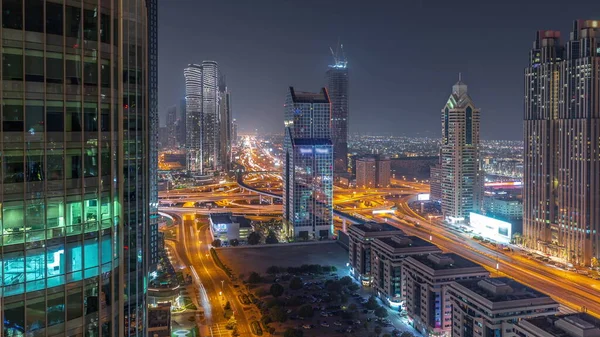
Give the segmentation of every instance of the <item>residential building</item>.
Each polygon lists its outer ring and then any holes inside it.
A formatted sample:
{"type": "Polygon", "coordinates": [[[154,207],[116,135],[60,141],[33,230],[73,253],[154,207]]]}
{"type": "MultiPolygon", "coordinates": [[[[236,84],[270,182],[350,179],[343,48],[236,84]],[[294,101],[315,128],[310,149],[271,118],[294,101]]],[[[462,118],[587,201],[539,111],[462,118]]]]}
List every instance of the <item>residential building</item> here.
{"type": "Polygon", "coordinates": [[[498,278],[491,278],[454,281],[448,287],[447,292],[452,303],[452,337],[490,336],[505,337],[512,336],[512,324],[524,319],[553,315],[557,313],[559,304],[549,296],[534,290],[509,278],[502,277],[498,278]]]}
{"type": "Polygon", "coordinates": [[[155,307],[148,308],[148,337],[170,337],[172,328],[171,323],[171,302],[161,303],[155,307]]]}
{"type": "Polygon", "coordinates": [[[334,59],[334,64],[330,66],[326,74],[327,88],[331,104],[331,121],[334,163],[334,172],[339,173],[347,173],[348,167],[348,127],[349,105],[348,84],[349,80],[348,73],[347,61],[343,51],[343,45],[340,44],[332,54],[334,59]]]}
{"type": "Polygon", "coordinates": [[[557,315],[525,319],[519,321],[513,325],[513,337],[596,337],[600,336],[600,320],[586,313],[575,313],[566,315],[557,315]]]}
{"type": "Polygon", "coordinates": [[[442,175],[441,164],[437,164],[430,167],[430,179],[429,183],[430,187],[430,200],[440,200],[442,197],[441,185],[442,175]]]}
{"type": "Polygon", "coordinates": [[[157,132],[152,95],[148,32],[152,24],[146,0],[115,0],[92,6],[86,1],[57,2],[53,1],[2,1],[2,23],[0,34],[3,38],[1,89],[3,123],[0,132],[3,167],[2,193],[0,199],[2,218],[1,251],[3,281],[0,286],[1,330],[2,336],[146,336],[146,281],[153,258],[152,234],[153,198],[152,178],[157,132]],[[130,34],[114,34],[113,26],[118,26],[130,34]],[[136,87],[135,95],[122,89],[136,87]]]}
{"type": "Polygon", "coordinates": [[[211,228],[211,232],[214,239],[218,239],[225,243],[227,243],[234,239],[241,241],[247,241],[248,236],[252,231],[251,221],[243,216],[233,216],[232,213],[211,213],[209,217],[211,228]]]}
{"type": "MultiPolygon", "coordinates": [[[[180,147],[186,148],[186,139],[187,135],[186,128],[187,119],[186,114],[186,99],[184,98],[180,100],[179,109],[179,114],[177,122],[177,130],[176,128],[177,136],[177,140],[180,147]]],[[[186,89],[187,91],[187,86],[186,89]]]]}
{"type": "Polygon", "coordinates": [[[169,138],[169,128],[166,126],[160,126],[158,132],[158,142],[160,149],[164,149],[168,148],[169,138]]]}
{"type": "Polygon", "coordinates": [[[522,219],[523,213],[523,205],[522,200],[515,197],[509,196],[485,196],[484,201],[483,208],[486,215],[497,216],[507,219],[522,219]]]}
{"type": "Polygon", "coordinates": [[[231,129],[231,135],[232,145],[238,144],[237,143],[238,139],[238,124],[236,119],[234,119],[232,120],[231,129]]]}
{"type": "Polygon", "coordinates": [[[395,235],[393,236],[375,238],[371,244],[371,284],[379,297],[390,305],[392,308],[399,309],[404,295],[405,289],[403,282],[402,263],[406,257],[416,255],[426,255],[434,253],[441,253],[440,249],[430,242],[414,236],[395,235]]]}
{"type": "Polygon", "coordinates": [[[459,80],[453,87],[452,92],[442,111],[441,175],[442,212],[447,221],[459,223],[468,221],[470,212],[477,212],[482,210],[483,188],[483,174],[480,168],[479,156],[480,152],[480,110],[476,108],[468,92],[466,84],[459,80]]]}
{"type": "Polygon", "coordinates": [[[451,336],[452,316],[452,305],[446,290],[451,281],[467,279],[479,279],[489,276],[489,272],[482,266],[453,253],[440,254],[420,255],[407,257],[402,264],[402,272],[404,276],[405,289],[403,306],[412,320],[414,327],[426,337],[433,336],[451,336]]]}
{"type": "Polygon", "coordinates": [[[600,146],[600,115],[600,94],[596,88],[600,85],[599,61],[600,53],[598,47],[600,32],[600,21],[588,20],[575,20],[568,40],[565,45],[561,44],[559,31],[538,31],[530,53],[528,66],[525,70],[524,157],[523,200],[523,233],[525,245],[577,265],[590,265],[592,260],[600,257],[600,203],[600,159],[597,153],[600,146]]]}
{"type": "Polygon", "coordinates": [[[356,159],[356,186],[359,188],[382,188],[389,187],[391,180],[391,173],[390,158],[386,156],[373,155],[371,156],[364,156],[356,159]]]}
{"type": "Polygon", "coordinates": [[[359,188],[372,188],[376,187],[376,162],[375,158],[371,157],[364,158],[356,159],[356,186],[359,188]]]}
{"type": "Polygon", "coordinates": [[[288,236],[305,239],[320,239],[327,238],[333,234],[333,214],[332,210],[333,188],[333,154],[331,138],[331,115],[329,95],[324,87],[319,93],[299,92],[290,86],[284,107],[285,111],[284,120],[285,132],[283,166],[283,218],[288,232],[288,236]]]}
{"type": "Polygon", "coordinates": [[[168,108],[167,111],[166,121],[166,125],[168,132],[167,140],[164,146],[168,148],[176,148],[178,144],[177,137],[177,108],[175,105],[168,108]]]}
{"type": "Polygon", "coordinates": [[[365,224],[357,224],[350,226],[348,230],[349,242],[349,262],[352,269],[351,274],[364,285],[369,285],[371,278],[371,244],[374,239],[378,237],[388,237],[405,233],[403,231],[386,223],[367,223],[365,224]]]}

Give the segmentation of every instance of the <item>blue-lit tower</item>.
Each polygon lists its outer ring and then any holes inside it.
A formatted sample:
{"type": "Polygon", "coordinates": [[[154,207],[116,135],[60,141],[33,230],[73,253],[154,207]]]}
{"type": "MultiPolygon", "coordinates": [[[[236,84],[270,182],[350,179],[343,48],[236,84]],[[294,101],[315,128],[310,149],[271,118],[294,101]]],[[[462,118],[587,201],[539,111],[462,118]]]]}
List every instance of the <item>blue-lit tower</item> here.
{"type": "Polygon", "coordinates": [[[299,92],[290,87],[286,99],[284,121],[285,128],[283,178],[284,182],[283,193],[283,206],[284,222],[287,227],[289,237],[305,239],[320,239],[329,237],[333,231],[332,201],[333,193],[332,185],[333,167],[333,149],[331,137],[331,103],[325,87],[319,93],[299,92]]]}

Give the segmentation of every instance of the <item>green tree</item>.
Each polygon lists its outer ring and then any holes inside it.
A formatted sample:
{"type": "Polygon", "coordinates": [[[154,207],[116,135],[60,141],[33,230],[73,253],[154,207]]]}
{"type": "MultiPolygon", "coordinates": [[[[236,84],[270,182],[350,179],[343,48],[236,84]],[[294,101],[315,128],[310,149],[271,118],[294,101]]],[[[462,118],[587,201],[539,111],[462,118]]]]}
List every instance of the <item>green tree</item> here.
{"type": "Polygon", "coordinates": [[[303,285],[303,281],[299,277],[295,277],[290,280],[289,288],[292,290],[297,290],[302,289],[303,285]]]}
{"type": "Polygon", "coordinates": [[[354,283],[353,282],[352,278],[349,276],[344,276],[338,281],[344,286],[349,286],[354,283]]]}
{"type": "Polygon", "coordinates": [[[252,284],[256,284],[262,282],[262,278],[259,274],[255,272],[251,272],[248,278],[248,282],[252,284]]]}
{"type": "Polygon", "coordinates": [[[348,310],[351,311],[356,311],[357,309],[357,305],[355,303],[351,303],[348,307],[348,310]]]}
{"type": "Polygon", "coordinates": [[[220,239],[216,239],[210,244],[214,247],[221,247],[222,244],[220,239]]]}
{"type": "Polygon", "coordinates": [[[365,306],[366,306],[366,308],[370,310],[374,310],[379,306],[375,297],[374,296],[370,296],[365,306]]]}
{"type": "Polygon", "coordinates": [[[287,328],[285,332],[284,333],[284,337],[303,337],[303,331],[298,329],[291,328],[287,328]]]}
{"type": "Polygon", "coordinates": [[[274,275],[280,273],[281,271],[279,267],[274,265],[267,268],[266,273],[270,275],[274,275]]]}
{"type": "Polygon", "coordinates": [[[298,315],[302,317],[307,318],[313,317],[314,313],[314,311],[313,307],[309,304],[303,304],[298,310],[298,315]]]}
{"type": "Polygon", "coordinates": [[[269,230],[268,234],[265,240],[265,243],[268,244],[274,244],[279,243],[279,242],[275,233],[273,230],[269,230]]]}
{"type": "Polygon", "coordinates": [[[231,310],[231,305],[229,301],[227,301],[224,307],[224,310],[231,310]]]}
{"type": "Polygon", "coordinates": [[[275,306],[269,309],[269,313],[273,319],[275,321],[283,323],[287,320],[287,314],[285,310],[279,306],[275,306]]]}
{"type": "Polygon", "coordinates": [[[384,318],[388,316],[388,312],[387,309],[382,306],[379,306],[379,307],[375,309],[375,315],[380,318],[384,318]]]}
{"type": "Polygon", "coordinates": [[[411,332],[407,331],[405,331],[399,336],[402,337],[414,337],[414,336],[411,332]]]}
{"type": "Polygon", "coordinates": [[[374,329],[375,334],[378,336],[382,333],[382,329],[383,330],[381,326],[377,325],[376,325],[374,329]]]}
{"type": "Polygon", "coordinates": [[[234,247],[237,246],[239,246],[239,240],[237,239],[233,239],[229,241],[230,245],[234,247]]]}
{"type": "Polygon", "coordinates": [[[361,288],[360,287],[358,284],[354,283],[353,283],[348,286],[348,289],[353,292],[357,291],[361,288]]]}
{"type": "Polygon", "coordinates": [[[248,244],[251,245],[256,245],[260,243],[261,237],[259,233],[257,232],[251,232],[248,237],[247,240],[248,244]]]}
{"type": "Polygon", "coordinates": [[[284,288],[281,284],[277,283],[275,283],[271,285],[270,290],[270,294],[274,297],[276,298],[280,296],[284,293],[284,288]]]}
{"type": "Polygon", "coordinates": [[[233,315],[232,315],[226,324],[226,329],[231,330],[232,330],[237,326],[237,322],[233,315]]]}

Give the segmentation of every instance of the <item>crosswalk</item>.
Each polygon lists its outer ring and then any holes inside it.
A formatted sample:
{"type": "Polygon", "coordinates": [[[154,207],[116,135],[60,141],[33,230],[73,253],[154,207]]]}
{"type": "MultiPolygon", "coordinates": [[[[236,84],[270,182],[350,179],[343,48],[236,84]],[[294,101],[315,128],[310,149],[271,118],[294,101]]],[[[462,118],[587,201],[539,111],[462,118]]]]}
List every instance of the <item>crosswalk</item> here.
{"type": "Polygon", "coordinates": [[[211,336],[218,337],[230,337],[231,335],[231,330],[227,330],[225,327],[225,323],[216,323],[211,326],[210,331],[211,329],[211,336]]]}

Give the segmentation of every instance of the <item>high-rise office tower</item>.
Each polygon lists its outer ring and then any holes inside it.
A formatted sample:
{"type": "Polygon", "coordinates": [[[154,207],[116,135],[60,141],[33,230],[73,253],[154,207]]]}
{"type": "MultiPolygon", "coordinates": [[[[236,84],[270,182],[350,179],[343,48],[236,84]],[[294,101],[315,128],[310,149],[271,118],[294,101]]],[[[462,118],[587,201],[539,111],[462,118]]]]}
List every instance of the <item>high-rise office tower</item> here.
{"type": "Polygon", "coordinates": [[[2,219],[0,259],[2,263],[2,280],[0,284],[1,336],[145,336],[146,280],[148,266],[153,258],[149,254],[151,203],[151,121],[149,101],[148,8],[145,0],[113,0],[94,5],[87,1],[70,2],[5,0],[2,4],[2,25],[0,31],[3,41],[1,82],[2,122],[0,148],[3,166],[0,188],[0,204],[2,219]]]}
{"type": "Polygon", "coordinates": [[[219,108],[220,104],[219,83],[219,72],[217,62],[213,61],[204,61],[201,65],[191,64],[185,69],[184,73],[186,80],[186,132],[187,162],[188,170],[203,174],[207,171],[219,169],[219,108]]]}
{"type": "Polygon", "coordinates": [[[173,148],[177,147],[177,129],[176,131],[177,123],[177,106],[172,106],[167,109],[166,126],[168,131],[166,147],[173,148]]]}
{"type": "Polygon", "coordinates": [[[219,90],[219,119],[218,123],[219,131],[219,149],[218,153],[219,163],[219,168],[223,170],[227,170],[230,168],[231,158],[231,95],[227,88],[224,75],[222,76],[220,81],[219,90]]]}
{"type": "Polygon", "coordinates": [[[337,173],[347,173],[348,167],[348,115],[349,111],[348,96],[348,74],[347,61],[343,52],[343,45],[340,44],[334,53],[332,49],[332,53],[334,60],[334,64],[329,66],[326,76],[328,93],[330,98],[332,115],[331,120],[333,148],[334,148],[334,171],[337,173]]]}
{"type": "Polygon", "coordinates": [[[184,98],[180,100],[179,109],[179,114],[177,124],[177,139],[180,147],[186,148],[186,99],[184,98]]]}
{"type": "Polygon", "coordinates": [[[312,239],[328,238],[333,232],[332,198],[333,152],[331,137],[331,113],[330,102],[326,89],[322,89],[320,93],[299,92],[290,87],[286,98],[284,118],[285,131],[283,177],[284,182],[283,193],[283,207],[284,221],[287,226],[289,237],[312,239]]]}
{"type": "Polygon", "coordinates": [[[441,167],[442,175],[441,185],[442,195],[442,209],[444,217],[448,220],[454,222],[464,222],[469,216],[471,212],[481,212],[483,193],[483,174],[480,170],[479,158],[480,148],[480,111],[475,106],[467,91],[467,85],[459,80],[453,87],[452,93],[442,110],[442,121],[441,167]]]}
{"type": "Polygon", "coordinates": [[[191,64],[184,70],[186,93],[186,103],[185,114],[186,120],[185,124],[186,136],[186,156],[187,170],[195,172],[202,172],[203,167],[201,158],[202,150],[201,124],[202,118],[202,65],[191,64]]]}
{"type": "Polygon", "coordinates": [[[356,160],[356,187],[363,189],[368,188],[372,188],[376,187],[376,174],[377,170],[375,157],[370,156],[368,157],[364,157],[356,160]]]}
{"type": "Polygon", "coordinates": [[[231,137],[232,145],[236,144],[237,143],[238,133],[238,124],[236,119],[234,119],[232,120],[231,129],[231,137]]]}
{"type": "Polygon", "coordinates": [[[529,66],[525,70],[524,156],[523,220],[525,245],[564,259],[575,264],[588,265],[600,256],[600,156],[600,95],[597,90],[600,85],[600,21],[587,20],[576,20],[566,46],[561,45],[559,31],[539,31],[530,54],[529,66]]]}

